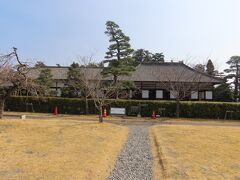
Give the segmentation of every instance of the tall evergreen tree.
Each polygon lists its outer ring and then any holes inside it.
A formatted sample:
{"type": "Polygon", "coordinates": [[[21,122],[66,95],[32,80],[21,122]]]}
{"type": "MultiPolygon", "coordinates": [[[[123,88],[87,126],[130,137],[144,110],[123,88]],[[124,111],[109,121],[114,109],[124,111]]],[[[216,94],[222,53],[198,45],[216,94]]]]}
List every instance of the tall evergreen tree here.
{"type": "MultiPolygon", "coordinates": [[[[64,96],[73,97],[83,97],[85,102],[85,113],[88,114],[88,99],[90,95],[89,90],[89,81],[86,74],[86,69],[92,67],[94,63],[90,63],[83,65],[80,66],[79,63],[77,63],[73,62],[69,67],[67,83],[68,87],[64,89],[64,96]]],[[[95,65],[94,66],[95,68],[95,65]]]]}
{"type": "Polygon", "coordinates": [[[110,38],[109,41],[111,43],[106,54],[105,58],[107,59],[104,61],[109,63],[108,66],[103,69],[103,74],[106,75],[112,75],[113,77],[114,83],[116,83],[120,75],[130,75],[132,71],[136,70],[135,69],[133,63],[133,58],[131,57],[133,50],[129,42],[130,38],[124,34],[120,28],[115,22],[111,21],[107,21],[106,24],[106,29],[105,34],[110,38]]]}
{"type": "Polygon", "coordinates": [[[228,79],[233,79],[234,81],[233,80],[234,86],[234,99],[236,102],[239,94],[239,86],[240,70],[240,56],[232,56],[229,61],[225,62],[230,66],[229,68],[224,70],[224,71],[229,74],[225,77],[228,79]]]}
{"type": "Polygon", "coordinates": [[[45,63],[42,61],[37,61],[35,65],[33,66],[36,68],[42,68],[46,67],[45,63]]]}
{"type": "Polygon", "coordinates": [[[134,64],[137,65],[144,62],[148,62],[152,61],[152,53],[147,50],[143,49],[137,49],[133,54],[134,64]]]}
{"type": "Polygon", "coordinates": [[[39,89],[38,87],[39,91],[43,91],[41,93],[45,95],[49,95],[51,86],[52,86],[53,82],[53,76],[51,72],[51,69],[42,67],[40,70],[40,73],[37,79],[35,81],[37,85],[38,83],[39,89]]]}
{"type": "Polygon", "coordinates": [[[216,101],[229,102],[233,101],[233,93],[230,85],[226,83],[224,83],[214,88],[214,95],[213,99],[216,101]]]}
{"type": "Polygon", "coordinates": [[[147,50],[143,49],[137,49],[133,54],[134,64],[137,65],[144,62],[147,63],[160,63],[164,62],[164,57],[163,53],[156,53],[154,54],[147,50]]]}
{"type": "Polygon", "coordinates": [[[209,59],[206,66],[206,70],[209,75],[214,75],[215,71],[214,72],[215,69],[213,64],[211,60],[212,59],[209,59]]]}
{"type": "Polygon", "coordinates": [[[74,62],[70,65],[67,76],[67,80],[66,84],[68,85],[68,88],[64,90],[68,92],[68,96],[71,97],[77,97],[81,95],[79,93],[82,89],[82,82],[81,80],[83,76],[82,72],[80,70],[80,65],[77,63],[74,62]]]}
{"type": "Polygon", "coordinates": [[[164,57],[163,53],[155,53],[152,58],[154,62],[161,63],[165,62],[164,61],[164,57]]]}
{"type": "Polygon", "coordinates": [[[194,68],[195,69],[200,72],[205,72],[205,66],[202,64],[196,64],[194,68]]]}

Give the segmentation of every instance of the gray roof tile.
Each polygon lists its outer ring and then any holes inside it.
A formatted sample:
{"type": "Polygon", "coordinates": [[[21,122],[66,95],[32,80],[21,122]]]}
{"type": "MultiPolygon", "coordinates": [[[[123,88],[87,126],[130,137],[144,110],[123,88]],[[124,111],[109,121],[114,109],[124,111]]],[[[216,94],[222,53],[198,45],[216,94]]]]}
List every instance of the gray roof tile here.
{"type": "MultiPolygon", "coordinates": [[[[220,83],[224,82],[224,80],[216,77],[214,77],[202,72],[199,72],[182,63],[167,62],[165,63],[148,63],[140,64],[140,65],[136,67],[136,71],[133,72],[131,76],[122,76],[118,78],[121,80],[144,81],[164,81],[162,82],[170,81],[193,82],[194,78],[198,78],[198,82],[203,82],[220,83]]],[[[59,80],[63,80],[67,79],[67,77],[68,67],[58,67],[50,66],[47,68],[51,69],[51,71],[53,75],[53,79],[59,80]]],[[[99,76],[102,70],[102,68],[82,68],[83,71],[90,80],[94,80],[97,76],[99,76]]],[[[39,69],[31,69],[29,73],[30,77],[37,78],[39,74],[39,69]]],[[[104,79],[112,79],[112,77],[108,77],[104,79]]]]}

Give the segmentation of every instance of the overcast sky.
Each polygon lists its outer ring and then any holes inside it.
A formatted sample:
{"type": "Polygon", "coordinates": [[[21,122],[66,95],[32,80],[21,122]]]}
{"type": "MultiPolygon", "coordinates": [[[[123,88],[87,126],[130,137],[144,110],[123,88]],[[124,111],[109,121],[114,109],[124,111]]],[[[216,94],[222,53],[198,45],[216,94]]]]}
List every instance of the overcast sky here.
{"type": "Polygon", "coordinates": [[[212,59],[216,67],[222,69],[226,66],[225,63],[232,55],[240,55],[240,0],[41,0],[37,1],[31,0],[0,0],[0,52],[3,53],[10,51],[13,46],[17,47],[22,58],[26,59],[43,60],[46,64],[53,65],[55,64],[68,65],[74,60],[76,56],[88,56],[95,53],[96,62],[103,59],[108,46],[108,38],[104,33],[106,20],[112,20],[119,24],[125,34],[131,37],[131,44],[134,49],[143,48],[155,52],[163,52],[167,61],[172,59],[177,60],[186,60],[190,63],[205,63],[208,57],[212,59]]]}

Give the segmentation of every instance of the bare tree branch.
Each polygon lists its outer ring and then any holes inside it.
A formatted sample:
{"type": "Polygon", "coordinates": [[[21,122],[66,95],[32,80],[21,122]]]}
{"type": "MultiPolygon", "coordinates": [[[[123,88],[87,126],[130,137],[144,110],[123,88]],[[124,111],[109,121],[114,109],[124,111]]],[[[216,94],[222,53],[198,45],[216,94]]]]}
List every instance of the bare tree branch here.
{"type": "Polygon", "coordinates": [[[15,92],[21,91],[21,90],[25,89],[28,91],[35,89],[34,83],[33,82],[31,78],[27,76],[29,69],[27,64],[21,61],[20,61],[19,57],[17,53],[17,48],[14,47],[12,52],[8,54],[0,56],[0,116],[1,118],[4,110],[4,104],[6,99],[15,92]]]}
{"type": "Polygon", "coordinates": [[[176,63],[172,64],[172,66],[171,71],[165,71],[158,73],[161,74],[157,77],[159,81],[164,88],[165,89],[170,92],[170,96],[172,95],[176,101],[177,103],[176,116],[179,117],[180,109],[179,108],[180,101],[190,97],[191,95],[192,94],[198,92],[200,87],[202,83],[200,83],[202,79],[204,73],[197,72],[190,68],[186,66],[183,62],[178,62],[180,63],[176,63]]]}

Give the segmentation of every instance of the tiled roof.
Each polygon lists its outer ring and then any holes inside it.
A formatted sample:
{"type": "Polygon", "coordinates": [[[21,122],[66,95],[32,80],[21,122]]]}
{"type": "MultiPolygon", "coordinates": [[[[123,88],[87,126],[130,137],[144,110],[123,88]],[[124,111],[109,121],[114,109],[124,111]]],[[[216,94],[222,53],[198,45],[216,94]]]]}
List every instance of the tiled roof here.
{"type": "Polygon", "coordinates": [[[174,82],[193,82],[194,80],[200,82],[206,82],[219,83],[223,82],[223,80],[219,78],[214,77],[205,73],[197,71],[182,63],[175,63],[172,62],[168,63],[148,63],[137,66],[136,70],[130,77],[126,77],[123,79],[130,79],[134,81],[160,81],[165,82],[169,81],[174,82]]]}
{"type": "MultiPolygon", "coordinates": [[[[185,82],[193,82],[196,77],[198,82],[207,82],[216,83],[216,84],[224,82],[224,80],[216,77],[214,77],[202,72],[199,72],[180,62],[181,63],[170,62],[166,62],[164,63],[148,63],[140,64],[140,65],[136,67],[136,71],[133,72],[131,76],[123,76],[118,78],[121,80],[144,81],[163,81],[161,82],[173,81],[180,82],[178,81],[185,82]]],[[[53,75],[53,79],[59,80],[63,80],[67,79],[67,77],[68,67],[56,67],[50,66],[47,68],[51,69],[52,75],[53,75]]],[[[97,77],[95,76],[99,76],[102,70],[102,68],[82,68],[83,73],[85,73],[87,78],[90,80],[95,80],[93,79],[97,77]]],[[[34,78],[38,77],[40,71],[37,69],[32,69],[29,73],[30,76],[34,78]]],[[[110,77],[106,78],[104,79],[113,79],[110,77]]]]}
{"type": "MultiPolygon", "coordinates": [[[[66,80],[67,78],[67,72],[68,74],[69,67],[61,67],[51,66],[46,67],[50,69],[53,76],[53,79],[58,80],[66,80]]],[[[82,68],[82,70],[90,80],[94,80],[92,79],[97,76],[102,70],[102,68],[82,68]]],[[[40,69],[36,69],[34,68],[29,71],[29,76],[31,76],[33,78],[37,78],[39,76],[41,68],[40,69]]]]}

